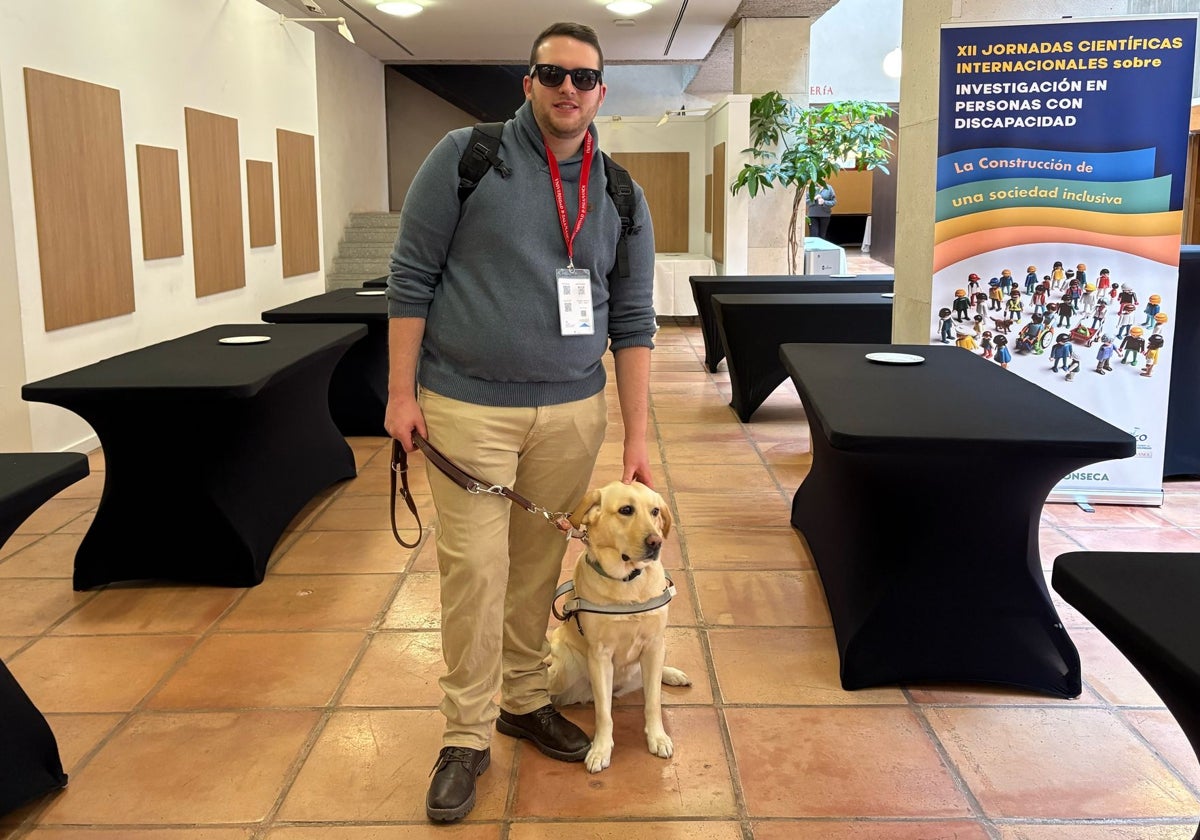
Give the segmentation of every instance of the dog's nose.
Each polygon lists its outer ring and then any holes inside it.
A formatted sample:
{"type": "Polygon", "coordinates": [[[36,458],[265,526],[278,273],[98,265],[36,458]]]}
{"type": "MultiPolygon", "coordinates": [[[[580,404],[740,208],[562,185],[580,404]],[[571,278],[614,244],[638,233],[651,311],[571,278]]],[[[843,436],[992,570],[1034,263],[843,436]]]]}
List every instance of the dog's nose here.
{"type": "Polygon", "coordinates": [[[654,549],[655,550],[661,547],[663,541],[662,537],[656,534],[651,534],[646,537],[645,542],[646,546],[650,549],[654,549]]]}

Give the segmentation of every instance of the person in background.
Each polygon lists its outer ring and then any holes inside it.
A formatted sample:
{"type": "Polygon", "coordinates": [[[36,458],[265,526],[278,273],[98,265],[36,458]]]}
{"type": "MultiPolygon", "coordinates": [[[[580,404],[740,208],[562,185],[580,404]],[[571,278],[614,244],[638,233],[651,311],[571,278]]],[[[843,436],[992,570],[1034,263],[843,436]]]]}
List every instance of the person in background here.
{"type": "MultiPolygon", "coordinates": [[[[649,360],[656,326],[652,300],[655,249],[649,214],[641,188],[634,184],[636,208],[627,240],[628,276],[615,271],[621,227],[592,122],[606,94],[602,51],[595,31],[579,23],[556,23],[536,36],[523,85],[526,100],[503,129],[498,159],[460,206],[458,166],[473,130],[453,130],[436,145],[419,170],[405,200],[388,283],[390,376],[385,428],[410,453],[417,432],[463,470],[553,511],[571,511],[587,489],[607,424],[605,351],[612,350],[624,433],[622,480],[652,484],[647,447],[649,360]]],[[[467,492],[430,464],[426,467],[437,512],[437,556],[440,578],[445,728],[426,801],[427,817],[446,822],[464,818],[476,803],[476,778],[489,767],[491,730],[530,741],[548,757],[581,762],[591,745],[587,735],[553,708],[547,692],[547,625],[566,545],[562,532],[499,495],[467,492]]]]}
{"type": "Polygon", "coordinates": [[[828,230],[832,208],[837,202],[835,191],[832,186],[827,185],[815,193],[812,201],[808,203],[807,211],[810,222],[810,236],[818,238],[825,239],[828,230]]]}

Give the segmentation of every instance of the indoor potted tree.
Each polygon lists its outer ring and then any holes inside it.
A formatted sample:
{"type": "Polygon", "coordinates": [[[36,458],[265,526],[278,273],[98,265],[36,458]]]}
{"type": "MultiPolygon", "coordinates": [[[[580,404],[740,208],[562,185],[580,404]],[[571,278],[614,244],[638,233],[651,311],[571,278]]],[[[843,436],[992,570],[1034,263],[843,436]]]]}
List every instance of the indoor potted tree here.
{"type": "Polygon", "coordinates": [[[797,273],[799,233],[802,229],[801,210],[836,173],[847,167],[888,172],[886,163],[890,157],[893,132],[878,119],[893,114],[886,104],[868,101],[838,101],[808,108],[800,108],[776,90],[752,99],[750,111],[750,133],[753,146],[743,151],[755,159],[743,166],[730,188],[734,195],[745,186],[752,198],[761,190],[778,186],[794,190],[788,233],[788,266],[791,273],[797,273]]]}

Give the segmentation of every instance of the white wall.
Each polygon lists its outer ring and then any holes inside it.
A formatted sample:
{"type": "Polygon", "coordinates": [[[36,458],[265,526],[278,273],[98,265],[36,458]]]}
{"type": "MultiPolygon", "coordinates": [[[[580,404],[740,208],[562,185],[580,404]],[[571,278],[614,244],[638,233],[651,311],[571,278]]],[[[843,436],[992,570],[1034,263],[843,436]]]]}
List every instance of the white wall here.
{"type": "Polygon", "coordinates": [[[811,51],[809,85],[810,102],[824,103],[836,100],[863,100],[894,102],[899,101],[899,79],[886,76],[882,69],[883,57],[901,44],[901,16],[903,0],[841,0],[813,23],[810,36],[811,51]]]}
{"type": "MultiPolygon", "coordinates": [[[[11,382],[41,379],[113,355],[219,323],[256,323],[262,310],[324,291],[323,272],[283,279],[280,246],[249,249],[243,172],[243,219],[246,248],[246,287],[197,300],[194,293],[184,107],[193,107],[238,119],[240,157],[272,161],[278,191],[277,127],[318,136],[318,92],[314,33],[297,24],[280,25],[279,16],[254,0],[78,3],[74,0],[43,0],[25,4],[0,3],[0,100],[3,104],[0,160],[8,159],[8,188],[0,177],[0,270],[0,296],[0,307],[19,307],[25,370],[9,362],[7,348],[0,372],[0,419],[27,409],[32,435],[23,441],[19,423],[0,422],[0,449],[81,450],[96,445],[90,429],[74,413],[37,403],[24,408],[11,382]],[[120,90],[134,266],[135,311],[130,314],[46,333],[44,325],[22,68],[31,67],[120,90]],[[185,254],[182,258],[143,261],[135,145],[167,146],[179,150],[185,254]],[[11,213],[13,246],[6,253],[5,218],[11,213]]],[[[386,182],[385,163],[370,134],[382,133],[382,81],[360,57],[344,58],[322,48],[323,66],[337,90],[329,121],[344,117],[366,126],[356,140],[367,138],[367,154],[357,158],[346,138],[330,137],[330,151],[317,136],[319,166],[340,174],[318,173],[319,212],[323,202],[339,207],[382,201],[376,191],[386,182]]]]}
{"type": "Polygon", "coordinates": [[[387,139],[383,65],[376,59],[346,42],[331,25],[315,31],[320,181],[322,221],[323,267],[329,272],[350,213],[362,211],[384,211],[388,210],[387,139]]]}
{"type": "Polygon", "coordinates": [[[657,120],[665,111],[697,108],[709,108],[713,101],[689,94],[684,91],[696,74],[698,65],[610,65],[605,67],[604,80],[608,90],[605,101],[599,112],[599,116],[654,116],[657,120]]]}
{"type": "Polygon", "coordinates": [[[389,158],[390,206],[393,211],[400,211],[412,180],[433,147],[451,130],[475,124],[478,120],[397,71],[387,71],[385,79],[386,100],[387,142],[389,158]]]}
{"type": "MultiPolygon", "coordinates": [[[[12,207],[7,198],[9,191],[9,179],[6,147],[0,134],[0,451],[25,451],[29,449],[31,432],[28,411],[20,399],[19,391],[25,380],[25,358],[16,271],[16,249],[13,230],[12,207]]],[[[4,110],[3,91],[0,87],[0,127],[4,124],[4,110]]]]}

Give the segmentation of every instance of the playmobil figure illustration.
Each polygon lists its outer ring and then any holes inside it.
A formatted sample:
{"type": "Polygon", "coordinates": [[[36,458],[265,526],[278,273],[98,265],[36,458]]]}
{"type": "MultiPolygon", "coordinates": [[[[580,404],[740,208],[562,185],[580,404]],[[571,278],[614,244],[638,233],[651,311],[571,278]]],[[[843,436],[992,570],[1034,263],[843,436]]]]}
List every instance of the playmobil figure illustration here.
{"type": "Polygon", "coordinates": [[[1097,283],[1098,298],[1103,299],[1106,297],[1110,289],[1111,279],[1108,268],[1101,268],[1097,283]]]}
{"type": "Polygon", "coordinates": [[[1106,300],[1102,299],[1098,299],[1095,304],[1092,314],[1092,327],[1096,329],[1100,328],[1104,323],[1108,310],[1108,305],[1106,300]]]}
{"type": "Polygon", "coordinates": [[[1122,342],[1120,348],[1123,352],[1122,363],[1135,366],[1139,363],[1139,354],[1145,350],[1146,342],[1143,336],[1143,329],[1139,326],[1133,326],[1126,337],[1122,342]]]}
{"type": "Polygon", "coordinates": [[[1069,333],[1061,333],[1055,339],[1055,343],[1051,350],[1051,358],[1053,359],[1052,372],[1058,372],[1060,364],[1066,369],[1069,361],[1074,360],[1074,354],[1069,333]]]}
{"type": "Polygon", "coordinates": [[[976,349],[974,338],[970,330],[966,327],[959,326],[956,330],[956,340],[955,342],[958,347],[972,351],[976,349]]]}
{"type": "Polygon", "coordinates": [[[1162,331],[1169,318],[1167,314],[1163,312],[1160,312],[1155,315],[1155,322],[1152,331],[1151,330],[1152,335],[1159,335],[1162,331]]]}
{"type": "Polygon", "coordinates": [[[1152,334],[1149,338],[1145,358],[1146,365],[1142,371],[1141,376],[1150,377],[1154,367],[1158,361],[1160,352],[1165,343],[1165,339],[1162,335],[1152,334]]]}
{"type": "Polygon", "coordinates": [[[989,297],[987,293],[981,292],[977,292],[973,298],[976,314],[981,319],[986,317],[989,310],[989,297]]]}
{"type": "Polygon", "coordinates": [[[1081,287],[1086,285],[1087,281],[1087,266],[1083,263],[1079,263],[1076,268],[1075,278],[1079,283],[1081,287]]]}
{"type": "Polygon", "coordinates": [[[1043,315],[1036,313],[1031,316],[1030,322],[1021,329],[1014,344],[1016,350],[1022,352],[1032,352],[1036,355],[1040,355],[1044,352],[1046,344],[1053,330],[1045,321],[1043,315]]]}
{"type": "Polygon", "coordinates": [[[1083,289],[1083,293],[1079,301],[1080,310],[1080,314],[1091,314],[1095,308],[1096,302],[1096,289],[1095,285],[1091,283],[1087,283],[1083,289]]]}
{"type": "Polygon", "coordinates": [[[1066,275],[1061,261],[1055,261],[1052,268],[1050,276],[1051,280],[1051,290],[1058,290],[1061,286],[1065,284],[1066,279],[1066,275]]]}
{"type": "Polygon", "coordinates": [[[1001,311],[1004,297],[1001,287],[1001,282],[999,278],[994,277],[988,282],[989,290],[988,295],[991,302],[991,309],[995,311],[1001,311]]]}
{"type": "Polygon", "coordinates": [[[1097,358],[1096,372],[1102,375],[1108,372],[1112,371],[1111,363],[1111,359],[1115,352],[1114,342],[1113,338],[1104,334],[1101,338],[1101,344],[1097,352],[1096,360],[1097,358]]]}
{"type": "Polygon", "coordinates": [[[1154,324],[1154,318],[1161,310],[1161,296],[1157,294],[1151,294],[1144,310],[1146,317],[1142,325],[1144,327],[1152,327],[1154,324]]]}
{"type": "Polygon", "coordinates": [[[1118,321],[1118,327],[1116,337],[1120,339],[1128,335],[1133,325],[1136,318],[1135,314],[1136,306],[1130,303],[1120,305],[1118,321]]]}
{"type": "Polygon", "coordinates": [[[1047,300],[1048,286],[1044,284],[1038,284],[1034,289],[1031,299],[1032,312],[1036,314],[1044,312],[1047,300]]]}
{"type": "Polygon", "coordinates": [[[955,289],[952,305],[955,320],[961,322],[967,319],[970,308],[970,302],[967,296],[966,289],[955,289]]]}
{"type": "Polygon", "coordinates": [[[993,357],[993,348],[992,333],[988,330],[984,330],[981,337],[980,344],[983,358],[990,359],[993,357]]]}
{"type": "Polygon", "coordinates": [[[1010,319],[1015,322],[1020,322],[1024,307],[1021,297],[1020,289],[1014,285],[1010,292],[1008,300],[1006,304],[1006,310],[1010,319]]]}
{"type": "Polygon", "coordinates": [[[1025,279],[1025,294],[1032,294],[1038,282],[1037,270],[1035,266],[1031,265],[1027,269],[1027,275],[1025,279]]]}
{"type": "Polygon", "coordinates": [[[1007,337],[1001,334],[994,337],[995,350],[994,359],[1002,368],[1007,369],[1008,365],[1012,357],[1011,353],[1007,346],[1007,337]]]}
{"type": "Polygon", "coordinates": [[[1002,270],[999,280],[1002,291],[1006,297],[1014,282],[1011,270],[1009,269],[1002,270]]]}
{"type": "Polygon", "coordinates": [[[1131,285],[1127,283],[1122,283],[1118,292],[1118,299],[1122,305],[1132,303],[1135,307],[1140,303],[1136,294],[1131,285]]]}
{"type": "Polygon", "coordinates": [[[981,291],[980,281],[980,277],[977,273],[971,272],[968,277],[967,290],[969,298],[974,301],[976,294],[981,291]]]}
{"type": "Polygon", "coordinates": [[[951,316],[951,309],[944,307],[939,310],[938,316],[939,320],[940,339],[942,343],[949,343],[953,333],[953,322],[951,316]]]}
{"type": "Polygon", "coordinates": [[[1070,327],[1071,318],[1074,310],[1071,294],[1068,290],[1063,295],[1057,306],[1058,322],[1058,326],[1063,326],[1070,327]]]}
{"type": "Polygon", "coordinates": [[[1081,367],[1081,361],[1072,354],[1071,358],[1065,363],[1064,370],[1066,374],[1065,377],[1065,381],[1073,381],[1081,367]]]}
{"type": "Polygon", "coordinates": [[[973,332],[975,337],[979,339],[982,335],[983,329],[983,316],[976,314],[973,318],[973,332]]]}

